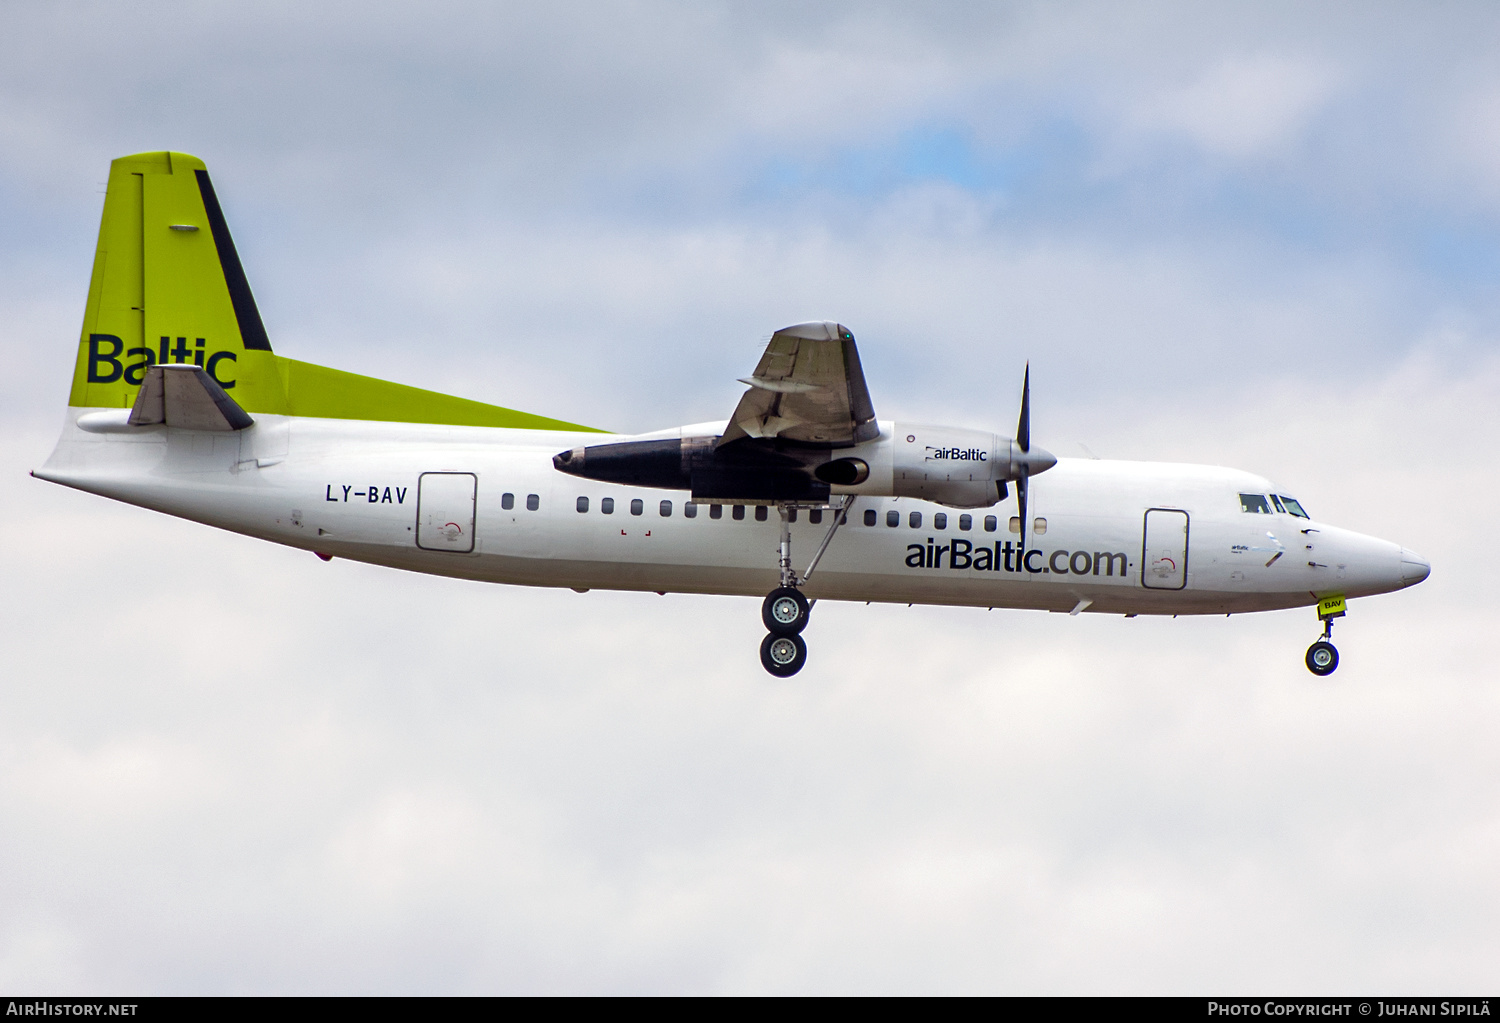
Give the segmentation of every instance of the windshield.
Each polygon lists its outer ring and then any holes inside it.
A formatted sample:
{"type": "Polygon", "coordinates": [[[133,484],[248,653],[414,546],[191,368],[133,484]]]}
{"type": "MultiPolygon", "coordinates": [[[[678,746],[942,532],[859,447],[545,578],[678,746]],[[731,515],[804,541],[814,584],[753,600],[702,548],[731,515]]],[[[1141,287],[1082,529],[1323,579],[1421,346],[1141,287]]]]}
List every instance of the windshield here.
{"type": "Polygon", "coordinates": [[[1310,518],[1298,501],[1290,497],[1284,495],[1280,495],[1280,501],[1284,505],[1287,512],[1295,516],[1305,518],[1310,518]]]}

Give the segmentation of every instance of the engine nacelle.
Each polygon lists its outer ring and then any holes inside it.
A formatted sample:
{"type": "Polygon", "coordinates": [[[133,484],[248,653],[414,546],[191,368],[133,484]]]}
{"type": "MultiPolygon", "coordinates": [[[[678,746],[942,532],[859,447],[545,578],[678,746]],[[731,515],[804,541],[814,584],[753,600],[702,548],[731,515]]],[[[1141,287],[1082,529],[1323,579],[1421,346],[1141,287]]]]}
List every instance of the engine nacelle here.
{"type": "Polygon", "coordinates": [[[765,438],[743,438],[721,447],[717,436],[707,435],[631,440],[615,439],[558,453],[553,459],[556,469],[571,475],[625,485],[690,490],[696,501],[823,504],[834,493],[913,497],[961,508],[988,507],[1005,498],[1007,481],[1042,472],[1055,463],[1055,458],[1037,447],[1023,453],[1011,439],[988,432],[951,427],[885,423],[878,438],[840,449],[765,438]]]}
{"type": "Polygon", "coordinates": [[[891,492],[897,496],[909,496],[957,507],[988,507],[1005,496],[1004,483],[1017,475],[1013,470],[1013,444],[1010,439],[988,432],[962,428],[895,423],[891,440],[892,460],[891,492]]]}

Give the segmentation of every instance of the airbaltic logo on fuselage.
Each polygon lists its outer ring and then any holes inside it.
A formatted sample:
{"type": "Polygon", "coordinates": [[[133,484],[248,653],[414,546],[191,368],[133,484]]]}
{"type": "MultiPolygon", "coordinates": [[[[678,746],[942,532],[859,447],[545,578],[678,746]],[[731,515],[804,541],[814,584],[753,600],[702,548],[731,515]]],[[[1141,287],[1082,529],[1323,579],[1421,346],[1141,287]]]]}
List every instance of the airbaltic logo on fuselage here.
{"type": "Polygon", "coordinates": [[[186,337],[176,337],[174,346],[170,337],[161,336],[158,351],[145,346],[126,349],[122,339],[114,335],[96,333],[89,336],[88,383],[111,383],[121,380],[132,386],[140,386],[148,369],[155,364],[190,363],[203,368],[225,390],[232,389],[237,381],[232,377],[225,379],[227,367],[221,368],[223,362],[237,363],[235,352],[220,350],[207,352],[205,338],[196,338],[190,347],[186,337]]]}
{"type": "Polygon", "coordinates": [[[963,538],[953,538],[949,544],[938,544],[930,536],[925,544],[907,544],[906,566],[912,568],[945,568],[965,570],[1042,574],[1104,575],[1126,577],[1129,567],[1129,559],[1125,553],[1056,550],[1049,553],[1038,549],[1023,550],[1020,546],[1009,541],[977,545],[963,538]]]}
{"type": "Polygon", "coordinates": [[[926,460],[955,460],[988,461],[988,452],[977,448],[935,448],[931,446],[926,446],[926,460]]]}

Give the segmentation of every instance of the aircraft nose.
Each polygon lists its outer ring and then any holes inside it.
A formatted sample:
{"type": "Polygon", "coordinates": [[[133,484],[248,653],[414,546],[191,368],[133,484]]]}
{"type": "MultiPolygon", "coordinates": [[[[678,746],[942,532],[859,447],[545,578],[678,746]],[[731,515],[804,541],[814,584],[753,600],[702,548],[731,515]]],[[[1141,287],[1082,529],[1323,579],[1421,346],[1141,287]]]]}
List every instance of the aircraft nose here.
{"type": "Polygon", "coordinates": [[[1426,559],[1412,551],[1401,548],[1401,574],[1403,585],[1408,587],[1424,581],[1430,575],[1431,565],[1426,559]]]}

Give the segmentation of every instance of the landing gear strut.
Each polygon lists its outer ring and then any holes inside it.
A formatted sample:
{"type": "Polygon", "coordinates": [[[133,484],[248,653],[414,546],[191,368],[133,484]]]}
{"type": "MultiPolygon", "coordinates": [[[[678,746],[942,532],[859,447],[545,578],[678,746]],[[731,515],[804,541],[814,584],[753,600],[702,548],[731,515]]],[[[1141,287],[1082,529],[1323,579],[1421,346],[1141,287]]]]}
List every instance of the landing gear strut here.
{"type": "MultiPolygon", "coordinates": [[[[1321,677],[1329,675],[1335,671],[1339,662],[1339,653],[1331,642],[1331,632],[1334,619],[1345,615],[1342,609],[1333,612],[1319,615],[1324,625],[1323,635],[1308,648],[1305,658],[1306,667],[1314,674],[1321,677]]],[[[1340,598],[1338,605],[1341,609],[1344,602],[1340,598]]]]}
{"type": "Polygon", "coordinates": [[[762,609],[762,620],[769,633],[761,643],[760,652],[762,664],[766,671],[777,677],[788,677],[797,673],[804,665],[807,654],[806,645],[800,634],[807,625],[812,605],[802,593],[800,588],[812,574],[839,527],[846,519],[855,497],[851,496],[831,506],[833,520],[807,570],[799,577],[791,565],[791,514],[795,505],[778,504],[781,529],[779,552],[780,585],[765,598],[762,609]]]}

